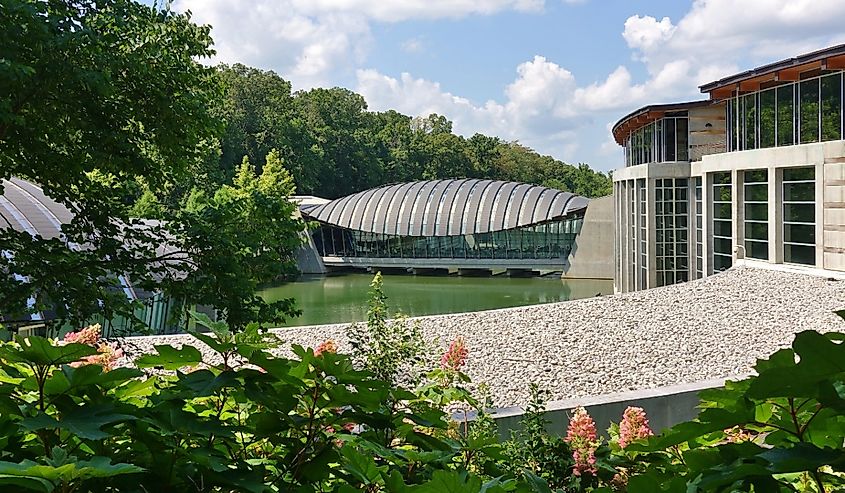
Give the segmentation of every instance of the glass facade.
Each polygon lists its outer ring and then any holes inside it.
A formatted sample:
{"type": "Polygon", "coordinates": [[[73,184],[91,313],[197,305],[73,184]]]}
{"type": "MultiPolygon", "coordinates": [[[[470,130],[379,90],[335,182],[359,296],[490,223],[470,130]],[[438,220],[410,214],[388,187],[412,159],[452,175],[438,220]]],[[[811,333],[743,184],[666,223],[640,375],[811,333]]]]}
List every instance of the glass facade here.
{"type": "Polygon", "coordinates": [[[558,220],[507,230],[455,236],[432,236],[428,237],[387,235],[347,229],[322,223],[311,233],[314,243],[321,256],[377,258],[444,258],[467,259],[564,259],[569,255],[575,238],[580,231],[583,220],[583,216],[575,216],[558,220]]]}
{"type": "Polygon", "coordinates": [[[625,144],[626,166],[633,166],[653,162],[689,161],[689,128],[687,112],[676,112],[655,121],[631,133],[625,144]]]}
{"type": "Polygon", "coordinates": [[[768,174],[767,170],[744,171],[744,238],[745,256],[749,258],[768,260],[769,256],[768,249],[769,245],[768,224],[768,174]]]}
{"type": "Polygon", "coordinates": [[[687,281],[689,269],[688,256],[688,179],[657,179],[655,188],[656,238],[655,236],[657,285],[662,286],[687,281]]]}
{"type": "Polygon", "coordinates": [[[731,151],[746,150],[843,139],[843,72],[838,72],[805,79],[801,81],[759,91],[735,96],[728,100],[726,107],[727,129],[727,148],[731,151]]]}
{"type": "Polygon", "coordinates": [[[712,174],[713,219],[712,220],[713,254],[712,271],[717,272],[728,269],[732,264],[732,181],[730,172],[721,172],[712,174]]]}
{"type": "Polygon", "coordinates": [[[782,177],[783,197],[783,262],[810,265],[815,265],[816,261],[815,206],[815,169],[811,167],[804,168],[784,168],[782,177]]]}

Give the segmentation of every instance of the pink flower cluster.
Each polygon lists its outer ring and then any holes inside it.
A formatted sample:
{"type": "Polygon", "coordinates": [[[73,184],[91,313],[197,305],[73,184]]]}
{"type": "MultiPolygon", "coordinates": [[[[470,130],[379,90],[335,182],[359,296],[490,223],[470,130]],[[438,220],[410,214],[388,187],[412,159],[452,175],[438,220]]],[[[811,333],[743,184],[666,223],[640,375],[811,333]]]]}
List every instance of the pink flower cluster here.
{"type": "Polygon", "coordinates": [[[100,341],[101,333],[101,324],[94,324],[74,332],[66,333],[63,339],[65,343],[76,343],[90,345],[95,345],[100,341]]]}
{"type": "Polygon", "coordinates": [[[598,446],[598,442],[595,422],[582,406],[574,409],[574,413],[570,420],[565,441],[569,444],[573,451],[573,458],[575,462],[573,469],[573,474],[577,476],[587,473],[594,475],[597,474],[595,451],[598,446]]]}
{"type": "Polygon", "coordinates": [[[314,356],[319,356],[325,353],[337,353],[337,346],[334,340],[328,339],[317,346],[314,352],[314,356]]]}
{"type": "Polygon", "coordinates": [[[77,367],[85,365],[94,364],[102,366],[104,371],[109,371],[113,369],[124,354],[122,350],[115,344],[101,339],[101,326],[97,323],[74,332],[70,332],[63,337],[63,343],[74,343],[85,344],[97,348],[98,354],[87,356],[76,362],[70,364],[71,367],[77,367]]]}
{"type": "Polygon", "coordinates": [[[459,336],[451,342],[451,343],[447,351],[441,356],[441,367],[446,370],[457,371],[465,365],[468,355],[468,350],[465,344],[463,337],[459,336]]]}
{"type": "Polygon", "coordinates": [[[649,422],[645,412],[641,407],[636,407],[628,406],[623,414],[623,418],[619,427],[619,446],[624,449],[634,441],[644,439],[653,435],[653,433],[649,426],[649,422]]]}

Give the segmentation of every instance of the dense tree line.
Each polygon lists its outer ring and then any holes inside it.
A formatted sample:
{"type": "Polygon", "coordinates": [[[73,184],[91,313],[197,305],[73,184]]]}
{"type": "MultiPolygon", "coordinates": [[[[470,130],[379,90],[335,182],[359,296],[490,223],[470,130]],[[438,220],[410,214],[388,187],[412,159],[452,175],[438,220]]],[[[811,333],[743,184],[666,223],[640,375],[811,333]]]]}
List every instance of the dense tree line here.
{"type": "Polygon", "coordinates": [[[271,149],[278,149],[294,177],[299,193],[334,198],[391,182],[418,180],[474,177],[535,183],[588,196],[606,196],[611,191],[609,175],[590,169],[586,164],[573,166],[540,154],[520,144],[480,134],[465,138],[452,133],[452,123],[443,116],[435,114],[414,118],[392,110],[381,112],[368,111],[366,102],[362,96],[345,88],[317,89],[293,92],[290,83],[271,71],[265,71],[237,64],[217,67],[226,94],[216,112],[226,124],[220,140],[219,171],[230,178],[245,155],[260,168],[264,158],[271,149]]]}
{"type": "Polygon", "coordinates": [[[189,15],[128,0],[8,0],[0,6],[0,177],[17,176],[40,184],[47,195],[72,210],[74,219],[62,227],[62,238],[47,239],[8,227],[0,227],[0,320],[24,322],[35,312],[54,310],[58,322],[83,322],[98,313],[107,319],[136,317],[139,302],[128,300],[122,288],[128,278],[140,291],[159,291],[188,307],[194,304],[212,305],[236,329],[251,321],[278,323],[296,312],[291,299],[269,304],[256,295],[256,286],[295,272],[294,255],[304,223],[293,218],[294,206],[286,198],[293,193],[337,197],[386,183],[423,179],[478,177],[538,183],[590,196],[609,194],[609,176],[542,156],[522,146],[479,134],[467,139],[453,133],[450,121],[438,114],[416,119],[394,111],[370,112],[363,97],[342,87],[293,92],[290,84],[276,74],[239,65],[207,67],[197,61],[212,55],[210,28],[193,24],[189,15]]]}

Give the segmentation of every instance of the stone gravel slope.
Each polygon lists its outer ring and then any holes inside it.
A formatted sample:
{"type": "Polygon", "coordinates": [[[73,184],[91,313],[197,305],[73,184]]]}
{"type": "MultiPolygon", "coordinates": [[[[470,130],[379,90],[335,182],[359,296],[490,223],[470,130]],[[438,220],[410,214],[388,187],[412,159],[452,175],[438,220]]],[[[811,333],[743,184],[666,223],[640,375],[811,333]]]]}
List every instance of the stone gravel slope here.
{"type": "MultiPolygon", "coordinates": [[[[444,349],[455,336],[464,336],[470,351],[466,371],[475,383],[487,382],[496,407],[525,404],[531,381],[550,391],[552,400],[620,392],[748,374],[756,360],[790,344],[794,333],[806,329],[845,331],[845,323],[832,312],[845,307],[845,282],[799,274],[738,266],[728,271],[705,279],[628,294],[607,296],[542,305],[470,313],[416,318],[426,338],[444,349]]],[[[338,342],[341,352],[349,348],[344,336],[345,324],[274,329],[286,343],[315,346],[329,337],[338,342]]],[[[134,353],[151,351],[153,344],[169,343],[178,344],[192,340],[186,336],[129,338],[134,353]]]]}

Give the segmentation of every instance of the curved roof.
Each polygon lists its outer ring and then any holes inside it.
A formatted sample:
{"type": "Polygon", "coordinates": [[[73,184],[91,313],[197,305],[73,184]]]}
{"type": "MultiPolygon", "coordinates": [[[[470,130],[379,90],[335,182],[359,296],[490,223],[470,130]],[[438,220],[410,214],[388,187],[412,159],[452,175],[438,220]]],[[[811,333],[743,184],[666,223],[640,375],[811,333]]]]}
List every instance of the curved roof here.
{"type": "Polygon", "coordinates": [[[61,224],[70,222],[73,216],[71,212],[63,205],[47,197],[40,187],[28,181],[13,177],[7,180],[0,180],[0,186],[4,190],[0,194],[0,228],[10,227],[18,231],[25,232],[48,239],[59,237],[61,233],[61,224]]]}
{"type": "MultiPolygon", "coordinates": [[[[14,177],[7,179],[0,179],[0,229],[9,228],[47,239],[62,238],[61,228],[63,224],[70,223],[74,214],[65,206],[48,197],[41,187],[29,181],[14,177]]],[[[124,291],[130,299],[144,299],[153,294],[134,287],[131,281],[124,275],[117,275],[124,291]]],[[[156,245],[159,255],[175,250],[165,239],[156,245]]],[[[182,257],[174,255],[172,260],[163,262],[174,270],[180,268],[182,257]]],[[[132,227],[143,228],[155,226],[156,221],[144,220],[132,227]]]]}
{"type": "Polygon", "coordinates": [[[588,199],[564,191],[524,183],[474,179],[421,181],[383,186],[336,199],[321,205],[301,206],[302,213],[309,218],[340,227],[374,233],[404,236],[451,236],[505,230],[556,219],[587,208],[588,199]]]}
{"type": "Polygon", "coordinates": [[[635,110],[621,118],[612,128],[612,133],[616,141],[619,145],[623,145],[627,137],[634,131],[654,121],[663,117],[667,112],[681,111],[713,104],[711,100],[698,100],[687,102],[648,105],[635,110]]]}

